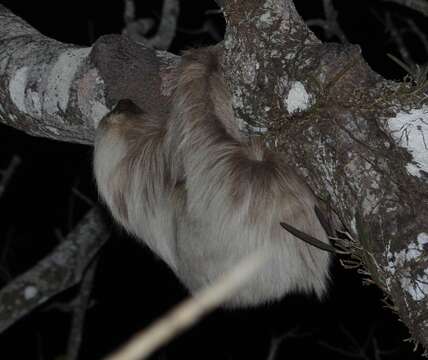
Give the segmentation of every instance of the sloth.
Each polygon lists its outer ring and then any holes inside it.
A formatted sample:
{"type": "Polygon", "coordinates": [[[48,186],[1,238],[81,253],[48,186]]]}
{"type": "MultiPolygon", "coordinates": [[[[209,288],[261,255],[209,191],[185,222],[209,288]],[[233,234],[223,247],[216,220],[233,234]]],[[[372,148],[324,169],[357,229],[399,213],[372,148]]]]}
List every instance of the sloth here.
{"type": "Polygon", "coordinates": [[[327,292],[331,254],[305,243],[280,227],[280,223],[285,222],[304,233],[318,239],[327,245],[328,237],[314,210],[317,200],[308,186],[284,160],[284,154],[271,151],[257,138],[245,135],[240,131],[233,113],[230,94],[226,85],[221,64],[221,50],[211,47],[187,51],[182,57],[172,91],[170,114],[167,118],[144,112],[129,100],[120,101],[116,108],[101,121],[97,129],[94,154],[94,171],[99,193],[117,222],[144,243],[171,268],[184,285],[192,292],[209,285],[244,257],[263,247],[268,251],[269,261],[224,305],[228,307],[248,307],[278,300],[290,293],[313,293],[320,298],[327,292]]]}

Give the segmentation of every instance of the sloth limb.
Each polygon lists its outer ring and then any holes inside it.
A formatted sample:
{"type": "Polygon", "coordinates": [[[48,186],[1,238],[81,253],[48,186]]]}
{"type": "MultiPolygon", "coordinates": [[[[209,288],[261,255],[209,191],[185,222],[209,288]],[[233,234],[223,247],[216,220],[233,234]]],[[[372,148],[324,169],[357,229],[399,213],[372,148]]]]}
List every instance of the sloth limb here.
{"type": "Polygon", "coordinates": [[[222,273],[232,268],[238,260],[263,246],[271,253],[270,260],[248,284],[229,301],[228,306],[250,306],[278,299],[290,292],[315,292],[320,298],[325,292],[328,281],[329,254],[303,242],[281,228],[280,221],[285,222],[325,243],[328,239],[314,212],[316,201],[311,191],[292,169],[287,166],[281,155],[266,150],[258,140],[242,138],[234,118],[229,94],[223,78],[219,50],[208,48],[187,52],[183,57],[173,95],[171,116],[165,120],[141,112],[124,103],[103,120],[97,132],[94,165],[99,191],[118,222],[143,241],[169,265],[188,289],[194,291],[212,282],[222,273]]]}

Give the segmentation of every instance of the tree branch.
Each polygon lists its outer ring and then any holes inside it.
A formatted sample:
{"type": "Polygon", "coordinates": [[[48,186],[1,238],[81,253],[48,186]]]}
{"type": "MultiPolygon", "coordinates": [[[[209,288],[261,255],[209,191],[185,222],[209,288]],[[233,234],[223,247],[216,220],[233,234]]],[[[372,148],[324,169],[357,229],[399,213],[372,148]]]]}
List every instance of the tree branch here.
{"type": "Polygon", "coordinates": [[[11,179],[14,173],[21,162],[20,156],[14,155],[7,168],[3,170],[0,170],[0,177],[1,175],[0,182],[0,197],[4,194],[5,190],[11,179]]]}
{"type": "Polygon", "coordinates": [[[135,9],[134,0],[125,0],[125,15],[124,17],[126,26],[123,32],[126,34],[133,40],[149,47],[161,50],[167,50],[170,46],[175,36],[180,6],[179,0],[164,0],[160,22],[159,26],[155,35],[151,37],[144,36],[151,30],[155,23],[149,19],[135,19],[135,9]]]}
{"type": "Polygon", "coordinates": [[[168,94],[163,93],[162,82],[171,80],[177,57],[165,52],[158,52],[134,43],[125,37],[117,36],[106,36],[99,38],[91,48],[85,48],[63,44],[42,35],[6,8],[0,4],[0,121],[32,135],[46,137],[63,141],[92,144],[95,126],[119,99],[130,98],[146,111],[161,110],[168,112],[168,94]]]}
{"type": "Polygon", "coordinates": [[[389,2],[398,4],[409,8],[416,11],[425,16],[428,17],[428,2],[424,0],[384,0],[384,2],[389,2]]]}
{"type": "Polygon", "coordinates": [[[219,7],[222,8],[224,7],[224,0],[214,0],[219,7]]]}
{"type": "Polygon", "coordinates": [[[56,295],[80,282],[85,271],[109,236],[109,232],[99,208],[94,208],[80,221],[76,227],[57,248],[28,271],[12,281],[0,290],[0,333],[5,330],[34,309],[56,295]]]}
{"type": "Polygon", "coordinates": [[[263,247],[257,251],[243,258],[229,271],[221,276],[209,286],[200,290],[191,297],[179,304],[166,314],[154,322],[151,326],[137,334],[124,346],[116,352],[108,356],[105,360],[140,360],[145,359],[161,346],[166,343],[186,329],[194,324],[203,316],[222,304],[251,279],[269,259],[269,254],[263,247]]]}
{"type": "Polygon", "coordinates": [[[88,266],[83,276],[76,299],[72,302],[74,303],[72,320],[70,333],[67,346],[67,360],[78,360],[83,336],[86,314],[90,302],[90,298],[98,262],[98,258],[96,258],[88,266]]]}
{"type": "Polygon", "coordinates": [[[409,50],[405,42],[401,32],[395,23],[390,13],[386,13],[384,23],[386,32],[389,33],[392,40],[395,44],[404,62],[410,66],[412,66],[416,63],[413,60],[409,50]]]}
{"type": "Polygon", "coordinates": [[[324,30],[326,38],[330,39],[336,36],[342,43],[348,43],[348,40],[338,21],[338,14],[333,4],[332,0],[323,0],[323,6],[325,17],[325,19],[313,19],[306,21],[307,26],[311,27],[312,26],[319,26],[324,30]]]}
{"type": "Polygon", "coordinates": [[[427,283],[428,255],[424,249],[428,241],[428,146],[428,108],[426,95],[426,82],[401,84],[387,81],[372,71],[363,59],[359,47],[354,45],[322,44],[306,26],[290,0],[265,1],[261,6],[259,1],[251,0],[243,2],[229,0],[224,2],[227,21],[224,60],[226,75],[233,93],[234,108],[243,129],[254,136],[263,137],[271,148],[284,153],[291,166],[297,166],[319,197],[328,201],[354,239],[358,239],[353,256],[359,260],[373,279],[391,298],[401,318],[409,328],[414,339],[428,348],[428,287],[427,283]]]}

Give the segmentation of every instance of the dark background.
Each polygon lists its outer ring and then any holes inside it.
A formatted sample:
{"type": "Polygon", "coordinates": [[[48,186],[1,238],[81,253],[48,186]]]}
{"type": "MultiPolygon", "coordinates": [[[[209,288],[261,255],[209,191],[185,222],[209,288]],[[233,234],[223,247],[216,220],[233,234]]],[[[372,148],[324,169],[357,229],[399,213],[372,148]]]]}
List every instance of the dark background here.
{"type": "MultiPolygon", "coordinates": [[[[249,310],[217,311],[155,354],[154,359],[267,359],[272,340],[285,335],[276,359],[303,359],[321,355],[327,359],[420,359],[420,352],[413,353],[411,344],[402,340],[409,337],[407,330],[393,313],[384,306],[382,293],[375,286],[363,286],[361,278],[352,270],[344,270],[336,261],[332,269],[332,281],[330,293],[321,303],[314,298],[293,295],[276,304],[249,310]]],[[[98,199],[92,176],[91,163],[92,147],[63,143],[32,137],[0,124],[0,169],[6,167],[13,155],[18,155],[22,161],[0,202],[0,287],[29,268],[48,253],[91,206],[74,193],[73,189],[94,201],[98,199]]],[[[99,359],[188,295],[167,267],[143,246],[117,229],[102,252],[95,279],[92,304],[88,313],[80,359],[99,359]]],[[[107,1],[40,1],[10,0],[0,2],[44,34],[60,41],[88,46],[102,34],[120,33],[123,27],[123,4],[121,0],[107,1]]],[[[387,57],[386,53],[399,54],[382,21],[387,11],[395,18],[398,29],[404,26],[406,16],[412,18],[426,31],[426,19],[409,10],[379,1],[347,0],[336,2],[340,23],[351,42],[361,45],[364,57],[376,71],[391,79],[401,79],[405,72],[387,57]]],[[[20,321],[0,336],[0,359],[60,359],[65,352],[70,322],[70,314],[59,309],[75,295],[75,289],[71,289],[20,321]]],[[[198,31],[206,21],[211,21],[222,35],[224,23],[221,15],[206,12],[217,7],[212,0],[183,0],[178,32],[170,50],[177,53],[186,48],[211,44],[215,41],[209,34],[198,31]]],[[[321,0],[297,0],[298,9],[305,19],[323,17],[321,0]]],[[[162,1],[137,1],[137,17],[152,17],[158,22],[162,1]]],[[[421,63],[427,62],[427,55],[416,38],[408,33],[405,38],[415,60],[421,63]]],[[[323,31],[313,28],[322,39],[323,31]]]]}

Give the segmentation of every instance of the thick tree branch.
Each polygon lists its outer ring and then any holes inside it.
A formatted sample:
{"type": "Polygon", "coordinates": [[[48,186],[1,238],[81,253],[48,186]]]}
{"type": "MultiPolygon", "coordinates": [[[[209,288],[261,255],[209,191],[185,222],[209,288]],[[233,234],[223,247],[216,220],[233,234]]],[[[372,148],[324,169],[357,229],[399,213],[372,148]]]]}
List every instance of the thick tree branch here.
{"type": "Polygon", "coordinates": [[[385,80],[371,70],[362,57],[359,48],[353,45],[321,44],[310,31],[297,13],[292,0],[249,1],[244,2],[225,0],[225,12],[228,23],[225,44],[225,69],[233,94],[235,111],[244,129],[255,136],[264,137],[271,148],[287,154],[291,166],[298,166],[316,193],[330,204],[354,238],[360,240],[354,247],[356,256],[368,270],[372,278],[391,298],[401,318],[408,326],[414,338],[428,349],[428,255],[426,248],[428,241],[428,112],[425,83],[393,83],[385,80]]]}
{"type": "Polygon", "coordinates": [[[150,111],[154,108],[168,111],[167,96],[162,91],[162,80],[170,81],[171,71],[176,60],[173,55],[163,52],[158,52],[136,44],[122,36],[108,36],[100,38],[91,48],[83,48],[72,45],[67,45],[45,37],[0,4],[0,121],[30,134],[69,142],[92,143],[96,124],[119,99],[130,98],[146,111],[150,111]]]}
{"type": "Polygon", "coordinates": [[[99,208],[94,208],[82,219],[76,227],[56,249],[28,271],[12,281],[0,290],[0,333],[40,305],[44,303],[54,296],[80,282],[85,271],[109,236],[109,230],[99,208]]]}

